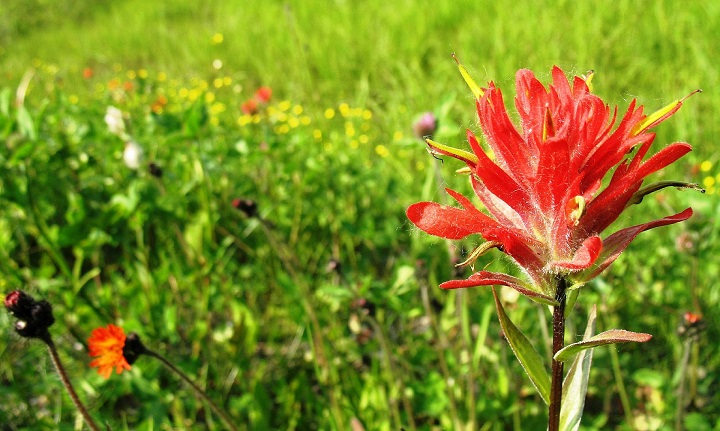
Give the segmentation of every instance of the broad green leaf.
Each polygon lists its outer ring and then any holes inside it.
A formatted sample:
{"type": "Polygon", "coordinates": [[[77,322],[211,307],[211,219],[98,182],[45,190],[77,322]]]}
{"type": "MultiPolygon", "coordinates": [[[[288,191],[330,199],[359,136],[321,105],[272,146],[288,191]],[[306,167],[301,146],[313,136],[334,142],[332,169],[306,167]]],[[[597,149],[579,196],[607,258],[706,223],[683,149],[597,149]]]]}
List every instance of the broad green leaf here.
{"type": "Polygon", "coordinates": [[[583,350],[596,347],[601,345],[631,342],[647,342],[653,337],[650,334],[633,332],[620,329],[612,329],[583,340],[583,341],[571,344],[562,349],[555,354],[554,359],[561,362],[564,362],[574,355],[583,350]]]}
{"type": "Polygon", "coordinates": [[[494,287],[493,288],[493,293],[495,300],[499,321],[512,350],[546,404],[549,404],[550,396],[550,378],[541,356],[539,354],[522,332],[516,327],[505,313],[494,287]]]}
{"type": "MultiPolygon", "coordinates": [[[[584,407],[585,399],[588,387],[588,382],[592,359],[592,349],[588,350],[582,350],[576,357],[563,383],[562,398],[559,429],[561,431],[577,431],[579,427],[584,407]]],[[[586,329],[584,336],[584,340],[591,339],[595,330],[596,308],[594,305],[590,312],[586,329]]]]}

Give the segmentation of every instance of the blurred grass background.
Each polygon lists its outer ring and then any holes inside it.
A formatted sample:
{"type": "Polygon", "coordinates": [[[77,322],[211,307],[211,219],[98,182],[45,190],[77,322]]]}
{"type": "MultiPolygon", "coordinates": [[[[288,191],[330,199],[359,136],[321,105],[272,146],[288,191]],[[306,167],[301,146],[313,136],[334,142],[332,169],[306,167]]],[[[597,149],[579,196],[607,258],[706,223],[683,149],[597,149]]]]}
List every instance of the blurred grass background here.
{"type": "MultiPolygon", "coordinates": [[[[443,293],[435,286],[454,275],[445,243],[416,231],[404,218],[404,208],[416,201],[445,199],[433,171],[438,168],[410,127],[422,111],[434,111],[441,121],[436,139],[459,147],[466,127],[477,131],[472,99],[449,54],[455,52],[480,84],[493,79],[504,91],[509,106],[516,69],[532,68],[545,83],[554,64],[575,75],[595,70],[594,91],[621,110],[635,97],[651,111],[702,87],[672,119],[657,129],[656,147],[677,140],[689,140],[695,151],[661,176],[705,184],[707,195],[668,190],[629,212],[622,225],[658,218],[692,205],[697,213],[688,223],[643,234],[603,277],[585,288],[570,324],[580,333],[590,304],[599,303],[600,329],[622,328],[655,334],[650,344],[597,349],[583,429],[718,430],[718,290],[717,154],[719,5],[701,1],[609,2],[460,1],[437,4],[416,1],[118,2],[28,1],[8,0],[0,4],[0,55],[2,139],[0,186],[0,284],[5,292],[21,287],[54,303],[59,322],[52,328],[92,413],[118,429],[220,429],[208,411],[160,368],[141,359],[130,373],[104,380],[86,366],[85,340],[94,327],[116,322],[177,361],[248,429],[349,429],[353,417],[369,429],[538,429],[544,426],[545,410],[501,337],[487,289],[443,293]],[[108,132],[102,118],[109,104],[127,113],[132,136],[163,171],[162,178],[128,169],[122,162],[123,141],[108,132]],[[273,101],[258,123],[243,120],[239,107],[261,84],[273,88],[273,101]],[[704,315],[706,330],[695,337],[677,334],[686,310],[704,315]],[[237,196],[255,200],[266,223],[244,217],[230,205],[237,196]],[[34,70],[23,109],[13,107],[14,94],[27,70],[34,70]],[[162,95],[169,102],[159,113],[152,108],[162,95]]],[[[0,422],[5,429],[72,429],[75,415],[51,370],[42,348],[12,335],[10,317],[0,316],[0,422]]],[[[533,340],[543,340],[543,310],[521,298],[509,308],[510,316],[533,340]]],[[[469,194],[469,188],[450,161],[439,167],[448,186],[469,194]]],[[[514,271],[507,262],[492,255],[476,265],[514,271]]],[[[459,251],[471,250],[476,239],[468,239],[459,251]]]]}

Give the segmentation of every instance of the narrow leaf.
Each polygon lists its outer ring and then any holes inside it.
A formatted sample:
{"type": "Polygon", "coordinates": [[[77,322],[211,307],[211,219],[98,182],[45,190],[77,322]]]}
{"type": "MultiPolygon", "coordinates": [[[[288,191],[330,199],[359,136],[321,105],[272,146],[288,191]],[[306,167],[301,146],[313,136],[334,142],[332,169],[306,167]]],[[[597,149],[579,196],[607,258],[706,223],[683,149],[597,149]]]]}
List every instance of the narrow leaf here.
{"type": "Polygon", "coordinates": [[[498,315],[501,326],[514,354],[517,358],[545,403],[549,405],[550,395],[550,377],[541,357],[529,341],[520,330],[516,327],[505,313],[494,287],[493,288],[493,293],[495,300],[498,315]]]}
{"type": "Polygon", "coordinates": [[[577,353],[584,350],[602,345],[619,343],[634,342],[647,342],[653,337],[650,334],[633,332],[620,329],[613,329],[601,333],[592,337],[583,340],[583,341],[571,344],[562,349],[555,354],[554,359],[561,362],[564,362],[577,353]]]}
{"type": "MultiPolygon", "coordinates": [[[[559,429],[561,431],[577,431],[579,427],[584,407],[592,358],[592,350],[583,350],[576,357],[563,383],[562,398],[559,429]]],[[[584,340],[591,339],[595,331],[596,307],[593,305],[588,318],[588,322],[584,336],[584,340]]]]}

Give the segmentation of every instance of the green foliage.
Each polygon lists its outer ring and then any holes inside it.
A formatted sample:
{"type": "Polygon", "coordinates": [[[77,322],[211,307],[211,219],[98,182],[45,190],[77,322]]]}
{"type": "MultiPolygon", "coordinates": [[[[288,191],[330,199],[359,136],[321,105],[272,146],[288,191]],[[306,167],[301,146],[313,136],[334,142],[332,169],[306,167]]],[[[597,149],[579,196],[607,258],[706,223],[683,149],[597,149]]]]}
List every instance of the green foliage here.
{"type": "MultiPolygon", "coordinates": [[[[57,322],[51,329],[75,385],[95,417],[117,429],[222,429],[218,420],[181,382],[150,358],[140,358],[131,371],[104,380],[87,366],[86,340],[93,328],[113,323],[140,334],[147,346],[168,356],[238,420],[241,429],[347,429],[354,417],[368,430],[422,429],[543,429],[547,410],[501,336],[489,290],[438,291],[437,283],[470,274],[453,272],[451,258],[473,249],[478,238],[452,246],[411,229],[403,210],[413,201],[445,199],[443,185],[470,194],[465,177],[450,175],[458,164],[434,161],[411,132],[412,120],[423,111],[434,111],[441,121],[435,140],[460,147],[464,127],[476,128],[472,99],[449,54],[454,50],[480,85],[491,79],[505,90],[508,106],[514,70],[527,66],[546,78],[553,63],[577,74],[595,68],[594,91],[622,108],[635,96],[651,111],[700,87],[706,91],[688,100],[678,114],[658,129],[657,147],[680,138],[695,145],[695,152],[661,177],[704,184],[707,195],[666,189],[630,209],[617,226],[641,223],[693,205],[695,216],[686,223],[643,234],[603,276],[581,290],[575,309],[568,312],[568,333],[580,333],[590,304],[599,304],[598,330],[622,327],[654,334],[651,342],[596,348],[581,430],[672,429],[677,421],[687,429],[711,429],[720,413],[719,291],[713,287],[720,271],[714,257],[720,250],[720,204],[717,198],[718,77],[713,62],[719,44],[720,7],[711,2],[599,3],[523,1],[512,7],[489,1],[463,1],[424,6],[411,1],[193,2],[55,2],[7,0],[0,7],[0,72],[4,78],[0,97],[0,291],[22,288],[53,303],[57,322]],[[145,151],[139,169],[131,169],[122,161],[126,140],[110,132],[102,117],[111,104],[123,111],[127,135],[145,151]],[[239,107],[261,84],[273,87],[273,99],[254,116],[242,114],[239,107]],[[256,201],[260,218],[248,217],[232,205],[235,197],[256,201]],[[704,326],[688,329],[682,315],[688,310],[703,315],[704,326]],[[617,374],[609,349],[619,349],[617,374]]],[[[0,312],[0,422],[12,429],[73,429],[76,415],[41,346],[15,337],[10,316],[0,312]]],[[[503,308],[545,360],[546,307],[503,293],[503,308]]],[[[515,270],[492,252],[476,261],[476,269],[515,270]]]]}

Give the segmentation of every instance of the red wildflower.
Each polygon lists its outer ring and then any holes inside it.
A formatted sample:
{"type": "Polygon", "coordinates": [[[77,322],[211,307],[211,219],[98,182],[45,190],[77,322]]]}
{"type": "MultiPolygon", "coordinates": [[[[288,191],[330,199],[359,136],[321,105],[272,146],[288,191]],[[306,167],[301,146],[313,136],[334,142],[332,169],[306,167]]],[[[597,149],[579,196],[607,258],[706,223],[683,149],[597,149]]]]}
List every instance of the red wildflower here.
{"type": "Polygon", "coordinates": [[[576,287],[590,280],[610,265],[638,234],[649,229],[686,220],[693,213],[690,208],[674,215],[618,231],[603,240],[600,235],[629,205],[639,203],[644,196],[667,186],[699,188],[695,185],[666,181],[641,188],[644,178],[674,162],[692,149],[688,143],[673,143],[644,161],[655,136],[649,130],[675,113],[685,99],[677,101],[648,116],[633,100],[625,114],[618,120],[617,108],[612,109],[590,91],[588,78],[576,77],[570,82],[558,66],[552,69],[553,83],[546,89],[529,70],[518,70],[516,77],[517,97],[514,101],[520,117],[521,131],[515,127],[507,114],[501,91],[490,81],[487,89],[480,88],[460,65],[460,71],[475,95],[480,124],[490,151],[486,151],[470,131],[466,134],[473,152],[464,151],[426,140],[433,153],[454,157],[466,163],[473,189],[489,214],[482,212],[467,198],[452,190],[446,191],[460,204],[460,208],[425,202],[413,204],[407,210],[407,217],[421,229],[433,235],[450,239],[460,239],[472,234],[479,234],[488,241],[473,252],[467,264],[491,248],[497,248],[513,258],[529,278],[529,283],[509,275],[480,271],[465,280],[454,280],[443,283],[441,288],[457,288],[484,285],[507,285],[541,302],[553,303],[558,277],[564,277],[576,287]],[[614,169],[606,187],[601,189],[602,180],[614,169]]]}
{"type": "Polygon", "coordinates": [[[263,103],[268,103],[270,100],[272,93],[272,91],[270,87],[260,87],[255,93],[254,97],[258,102],[263,103]]]}
{"type": "Polygon", "coordinates": [[[256,100],[254,99],[247,99],[241,106],[241,110],[244,114],[248,115],[252,115],[257,113],[258,111],[258,104],[256,100]]]}
{"type": "Polygon", "coordinates": [[[684,318],[685,323],[689,325],[693,325],[696,324],[702,320],[702,316],[698,314],[691,312],[685,312],[683,316],[684,318]]]}
{"type": "Polygon", "coordinates": [[[92,78],[94,76],[94,72],[92,68],[88,67],[87,67],[83,69],[82,74],[83,79],[87,80],[92,78]]]}
{"type": "Polygon", "coordinates": [[[167,97],[163,95],[159,95],[156,99],[151,105],[151,109],[153,112],[158,114],[163,112],[164,107],[168,104],[168,100],[167,97]]]}
{"type": "Polygon", "coordinates": [[[109,378],[114,367],[118,375],[125,369],[130,371],[131,367],[123,354],[123,349],[125,345],[126,336],[122,328],[110,324],[105,328],[101,327],[93,330],[88,341],[90,356],[97,358],[90,362],[90,366],[98,368],[98,373],[105,378],[109,378]]]}

